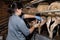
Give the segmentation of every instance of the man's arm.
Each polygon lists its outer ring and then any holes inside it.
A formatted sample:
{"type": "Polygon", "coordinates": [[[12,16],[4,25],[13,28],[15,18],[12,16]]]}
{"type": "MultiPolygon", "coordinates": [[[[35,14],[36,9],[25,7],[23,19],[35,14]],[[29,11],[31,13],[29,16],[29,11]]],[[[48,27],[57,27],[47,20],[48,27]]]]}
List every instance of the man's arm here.
{"type": "Polygon", "coordinates": [[[42,20],[44,19],[39,16],[37,16],[33,15],[25,14],[24,13],[23,18],[35,18],[40,21],[44,21],[42,20]]]}
{"type": "Polygon", "coordinates": [[[35,18],[35,15],[24,14],[24,18],[35,18]]]}
{"type": "Polygon", "coordinates": [[[26,36],[27,36],[34,31],[34,29],[38,27],[39,25],[39,23],[34,25],[29,29],[28,29],[23,20],[22,20],[18,18],[16,19],[17,23],[16,21],[17,26],[22,33],[26,36]]]}

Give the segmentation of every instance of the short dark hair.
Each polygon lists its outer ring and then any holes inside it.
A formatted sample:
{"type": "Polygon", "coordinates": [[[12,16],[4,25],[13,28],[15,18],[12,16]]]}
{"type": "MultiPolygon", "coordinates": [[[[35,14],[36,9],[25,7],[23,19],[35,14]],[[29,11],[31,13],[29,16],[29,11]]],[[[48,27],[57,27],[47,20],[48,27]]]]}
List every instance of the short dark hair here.
{"type": "Polygon", "coordinates": [[[9,13],[13,13],[15,9],[19,9],[23,8],[22,2],[16,1],[17,2],[13,2],[13,3],[9,5],[8,11],[9,13]]]}

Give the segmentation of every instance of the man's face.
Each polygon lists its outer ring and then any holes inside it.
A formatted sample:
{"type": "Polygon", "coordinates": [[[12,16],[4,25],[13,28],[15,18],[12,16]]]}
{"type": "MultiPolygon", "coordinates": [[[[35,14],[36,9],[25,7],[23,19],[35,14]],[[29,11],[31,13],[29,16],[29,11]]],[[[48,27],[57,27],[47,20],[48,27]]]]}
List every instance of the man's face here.
{"type": "Polygon", "coordinates": [[[22,13],[22,9],[19,9],[17,10],[20,15],[22,13]]]}

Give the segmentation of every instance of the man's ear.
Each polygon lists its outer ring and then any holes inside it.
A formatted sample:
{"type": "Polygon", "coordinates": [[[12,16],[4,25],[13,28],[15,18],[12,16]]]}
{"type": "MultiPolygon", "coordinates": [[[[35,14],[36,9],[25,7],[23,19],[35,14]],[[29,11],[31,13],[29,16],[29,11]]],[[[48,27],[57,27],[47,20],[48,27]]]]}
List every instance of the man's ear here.
{"type": "Polygon", "coordinates": [[[18,9],[15,10],[18,11],[18,9]]]}
{"type": "Polygon", "coordinates": [[[17,13],[19,10],[20,9],[16,9],[17,13]]]}

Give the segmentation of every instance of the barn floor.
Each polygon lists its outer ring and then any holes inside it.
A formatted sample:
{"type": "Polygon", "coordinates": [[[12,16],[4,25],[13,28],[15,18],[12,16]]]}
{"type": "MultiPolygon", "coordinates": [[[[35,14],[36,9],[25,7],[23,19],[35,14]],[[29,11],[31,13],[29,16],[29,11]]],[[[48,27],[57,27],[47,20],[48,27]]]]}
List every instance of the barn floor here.
{"type": "MultiPolygon", "coordinates": [[[[52,39],[56,40],[60,40],[60,35],[57,35],[52,39]]],[[[44,33],[40,34],[46,37],[48,37],[47,33],[46,32],[42,32],[44,33]]]]}
{"type": "Polygon", "coordinates": [[[56,40],[60,40],[60,36],[56,36],[56,40]]]}

